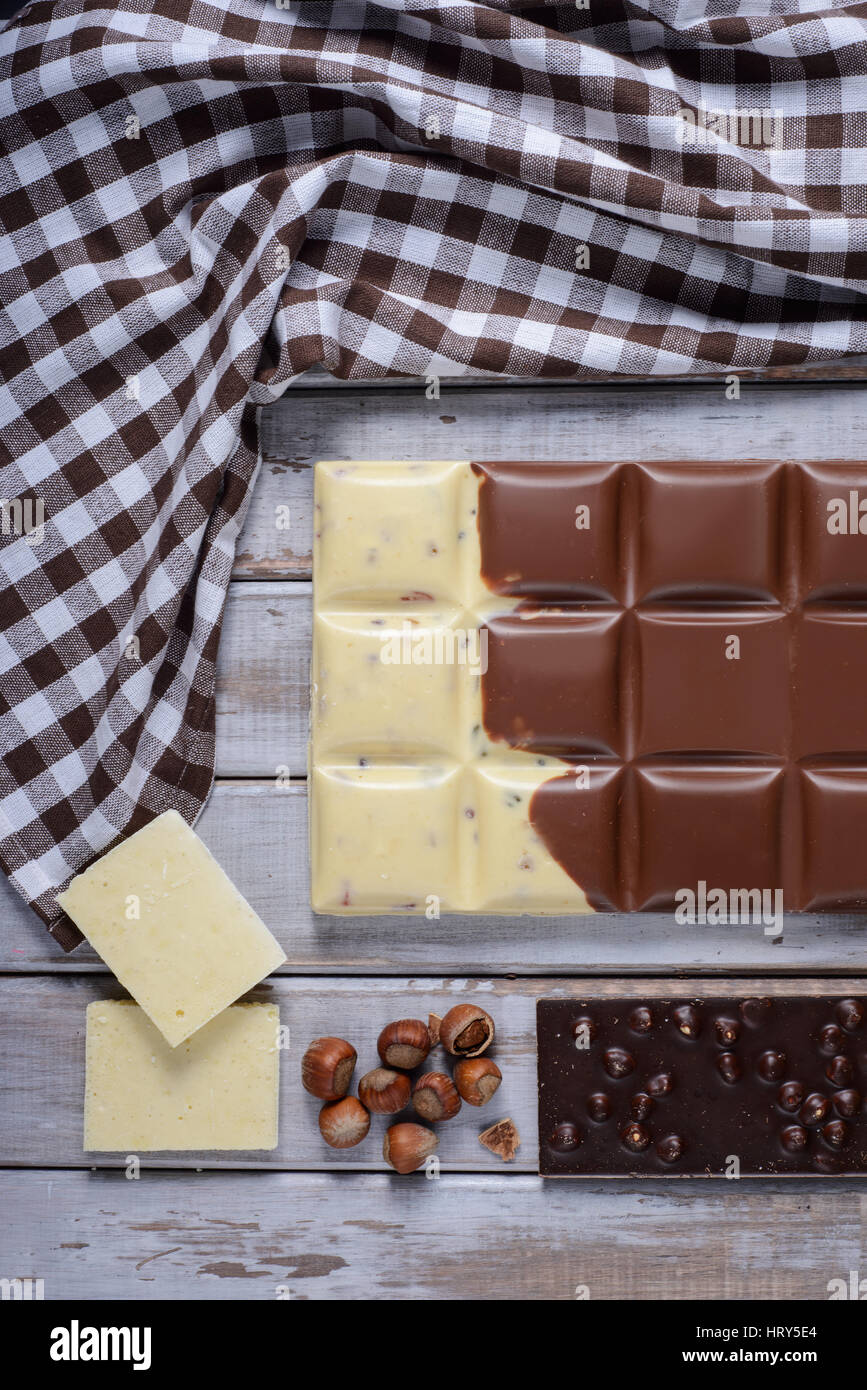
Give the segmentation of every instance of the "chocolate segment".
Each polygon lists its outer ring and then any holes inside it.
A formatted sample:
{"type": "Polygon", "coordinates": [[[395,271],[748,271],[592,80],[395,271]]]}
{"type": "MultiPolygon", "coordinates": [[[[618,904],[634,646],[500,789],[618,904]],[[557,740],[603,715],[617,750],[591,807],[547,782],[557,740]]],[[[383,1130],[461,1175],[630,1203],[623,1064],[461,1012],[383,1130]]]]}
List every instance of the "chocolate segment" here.
{"type": "Polygon", "coordinates": [[[481,570],[490,589],[519,601],[512,613],[487,619],[490,663],[481,681],[484,729],[493,742],[555,757],[570,768],[539,783],[530,805],[530,820],[550,852],[598,909],[673,910],[696,888],[765,894],[781,910],[854,910],[867,908],[867,487],[867,469],[804,463],[612,465],[478,463],[481,570]]]}
{"type": "Polygon", "coordinates": [[[758,1000],[731,996],[682,1000],[636,997],[592,1000],[541,1000],[537,1007],[540,1172],[544,1176],[750,1176],[782,1174],[867,1174],[867,1120],[863,1099],[867,1085],[867,1025],[864,1021],[864,1000],[826,996],[795,996],[758,1000]],[[851,1022],[846,1030],[835,1026],[842,1012],[851,1022]],[[643,1023],[639,1030],[633,1024],[637,1010],[643,1023]],[[829,1038],[835,1050],[829,1060],[829,1038]]]}

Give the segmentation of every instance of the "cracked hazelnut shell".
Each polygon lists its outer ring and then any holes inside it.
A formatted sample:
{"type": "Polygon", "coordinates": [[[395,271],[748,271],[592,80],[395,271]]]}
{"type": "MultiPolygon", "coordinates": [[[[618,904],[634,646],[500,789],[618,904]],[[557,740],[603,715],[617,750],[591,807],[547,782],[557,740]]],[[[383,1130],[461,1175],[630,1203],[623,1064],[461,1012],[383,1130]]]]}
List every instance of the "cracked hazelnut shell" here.
{"type": "Polygon", "coordinates": [[[448,1011],[441,1021],[440,1030],[440,1040],[447,1052],[454,1056],[465,1058],[477,1057],[487,1050],[494,1038],[495,1030],[493,1021],[483,1008],[471,1004],[460,1004],[448,1011]]]}

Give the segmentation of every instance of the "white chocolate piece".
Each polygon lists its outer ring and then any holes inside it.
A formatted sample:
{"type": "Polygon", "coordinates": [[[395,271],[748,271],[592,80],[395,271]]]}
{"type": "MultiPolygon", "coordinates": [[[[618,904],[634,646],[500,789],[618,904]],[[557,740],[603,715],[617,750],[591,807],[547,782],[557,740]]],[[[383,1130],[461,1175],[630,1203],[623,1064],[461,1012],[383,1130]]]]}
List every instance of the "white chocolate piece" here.
{"type": "Polygon", "coordinates": [[[536,786],[552,776],[552,765],[500,768],[487,760],[473,770],[473,802],[479,834],[476,877],[477,894],[474,909],[491,913],[518,912],[561,914],[592,911],[584,893],[554,859],[529,821],[527,809],[536,786]]]}
{"type": "Polygon", "coordinates": [[[313,773],[311,836],[315,849],[313,877],[313,905],[316,910],[328,913],[424,912],[432,898],[440,911],[456,910],[462,899],[458,847],[461,779],[459,769],[386,765],[366,767],[317,768],[313,773]]]}
{"type": "Polygon", "coordinates": [[[465,575],[464,548],[472,563],[474,537],[476,568],[478,560],[477,530],[469,531],[462,513],[462,479],[467,466],[456,463],[401,464],[318,463],[315,515],[314,583],[320,602],[350,598],[358,600],[390,594],[398,602],[415,593],[439,603],[460,603],[465,575]]]}
{"type": "Polygon", "coordinates": [[[275,1150],[278,1141],[279,1011],[275,1005],[251,1003],[233,1005],[176,1048],[170,1047],[140,1008],[131,1001],[103,1001],[89,1004],[87,1014],[84,1151],[137,1153],[161,1151],[275,1150]]]}
{"type": "Polygon", "coordinates": [[[177,1046],[285,961],[280,946],[201,841],[177,812],[168,810],[74,878],[57,901],[171,1045],[177,1046]]]}
{"type": "Polygon", "coordinates": [[[493,595],[481,578],[477,516],[479,480],[467,462],[437,463],[318,463],[316,470],[316,536],[314,546],[314,634],[312,672],[310,815],[311,895],[314,911],[337,914],[476,912],[555,914],[592,911],[583,892],[553,858],[529,821],[529,802],[537,785],[561,771],[564,764],[489,740],[482,723],[481,678],[486,667],[485,616],[511,611],[518,601],[493,595]]]}
{"type": "Polygon", "coordinates": [[[472,691],[457,662],[399,661],[403,656],[410,657],[426,643],[458,656],[457,645],[464,630],[459,611],[441,612],[413,605],[412,610],[400,615],[369,613],[322,613],[316,616],[312,679],[316,693],[315,715],[317,755],[329,760],[364,749],[366,754],[388,757],[408,755],[447,756],[461,761],[467,756],[471,725],[467,702],[472,691]]]}

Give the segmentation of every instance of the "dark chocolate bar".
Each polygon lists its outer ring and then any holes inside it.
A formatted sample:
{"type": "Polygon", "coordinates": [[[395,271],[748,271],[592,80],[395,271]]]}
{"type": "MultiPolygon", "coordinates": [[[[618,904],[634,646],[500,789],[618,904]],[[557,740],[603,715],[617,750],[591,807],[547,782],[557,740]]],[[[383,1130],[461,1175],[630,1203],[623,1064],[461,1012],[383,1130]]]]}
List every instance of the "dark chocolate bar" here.
{"type": "Polygon", "coordinates": [[[864,910],[867,898],[867,466],[767,462],[748,464],[589,464],[477,463],[482,574],[489,589],[517,606],[488,619],[488,667],[482,679],[483,727],[499,745],[562,760],[564,771],[543,780],[532,796],[529,819],[550,852],[598,910],[690,910],[691,895],[714,894],[729,910],[732,891],[789,910],[864,910]]]}
{"type": "Polygon", "coordinates": [[[867,1174],[867,1124],[863,1099],[867,1082],[867,1002],[863,997],[824,996],[591,999],[539,1001],[537,1011],[539,1099],[539,1163],[542,1176],[722,1176],[867,1174]]]}

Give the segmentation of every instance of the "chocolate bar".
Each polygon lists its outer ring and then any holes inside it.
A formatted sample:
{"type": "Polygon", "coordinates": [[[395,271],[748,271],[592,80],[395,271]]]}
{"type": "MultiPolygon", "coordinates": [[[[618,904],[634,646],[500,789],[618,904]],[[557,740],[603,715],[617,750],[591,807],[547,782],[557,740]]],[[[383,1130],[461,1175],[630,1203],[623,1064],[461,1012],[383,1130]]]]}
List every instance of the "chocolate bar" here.
{"type": "Polygon", "coordinates": [[[867,1127],[863,1099],[867,1077],[867,1001],[863,998],[832,996],[661,998],[630,997],[587,1000],[540,1000],[537,1007],[540,1173],[547,1177],[827,1175],[867,1173],[867,1127]]]}
{"type": "Polygon", "coordinates": [[[757,462],[737,465],[524,463],[320,464],[317,468],[311,820],[314,907],[325,912],[438,911],[566,913],[600,910],[669,910],[701,923],[748,919],[778,925],[784,910],[864,910],[867,897],[867,466],[757,462]]]}

